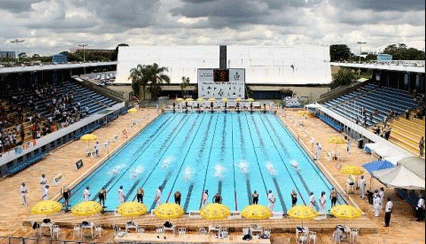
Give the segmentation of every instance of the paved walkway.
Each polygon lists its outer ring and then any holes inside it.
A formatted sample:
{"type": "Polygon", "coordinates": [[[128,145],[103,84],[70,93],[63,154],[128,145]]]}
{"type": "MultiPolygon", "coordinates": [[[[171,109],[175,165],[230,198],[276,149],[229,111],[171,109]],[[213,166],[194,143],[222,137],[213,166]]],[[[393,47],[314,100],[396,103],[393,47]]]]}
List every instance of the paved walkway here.
{"type": "MultiPolygon", "coordinates": [[[[344,137],[344,135],[338,132],[317,118],[303,117],[294,111],[278,112],[281,118],[289,127],[299,137],[300,141],[308,147],[312,156],[313,149],[311,145],[311,138],[314,137],[316,142],[320,142],[323,147],[320,162],[339,183],[343,188],[348,177],[339,172],[336,161],[327,162],[326,152],[336,150],[342,154],[343,158],[341,165],[356,165],[361,166],[366,163],[373,161],[376,158],[373,158],[362,150],[357,148],[356,142],[352,144],[351,154],[346,153],[346,144],[337,146],[329,143],[330,136],[339,136],[344,137]],[[298,125],[298,121],[303,121],[304,125],[301,129],[298,125]]],[[[425,243],[425,222],[420,223],[415,221],[415,212],[413,207],[399,198],[395,193],[393,188],[385,189],[386,197],[391,197],[394,203],[394,212],[392,216],[391,224],[391,228],[384,228],[384,212],[382,211],[379,218],[373,217],[373,207],[365,200],[360,199],[358,194],[354,195],[350,195],[352,200],[356,203],[377,226],[379,234],[362,235],[360,239],[360,243],[389,244],[393,243],[406,244],[416,244],[425,243]]],[[[373,190],[384,186],[377,181],[373,179],[373,190]]],[[[367,186],[367,190],[370,186],[370,176],[366,172],[367,186]]],[[[330,236],[324,239],[331,239],[330,236]]]]}
{"type": "MultiPolygon", "coordinates": [[[[22,228],[22,221],[26,218],[30,216],[30,208],[39,201],[41,200],[42,194],[39,181],[42,174],[46,174],[50,187],[50,194],[51,198],[60,193],[61,188],[69,185],[103,160],[108,154],[106,149],[101,148],[100,158],[89,158],[85,157],[85,151],[88,146],[86,142],[74,141],[50,153],[44,160],[17,174],[12,177],[0,181],[0,236],[5,235],[20,234],[16,231],[22,228]],[[23,206],[20,191],[20,186],[22,182],[26,183],[29,190],[28,201],[29,207],[23,206]],[[53,178],[62,173],[64,181],[58,186],[53,186],[53,178]],[[75,170],[74,165],[81,158],[84,163],[84,167],[78,171],[75,170]]],[[[92,134],[96,134],[101,145],[107,141],[112,142],[109,149],[111,153],[157,116],[156,109],[145,109],[137,113],[121,116],[106,127],[97,130],[92,134]],[[125,128],[128,134],[127,138],[122,134],[125,128]],[[115,136],[118,136],[118,142],[113,140],[115,136]]]]}

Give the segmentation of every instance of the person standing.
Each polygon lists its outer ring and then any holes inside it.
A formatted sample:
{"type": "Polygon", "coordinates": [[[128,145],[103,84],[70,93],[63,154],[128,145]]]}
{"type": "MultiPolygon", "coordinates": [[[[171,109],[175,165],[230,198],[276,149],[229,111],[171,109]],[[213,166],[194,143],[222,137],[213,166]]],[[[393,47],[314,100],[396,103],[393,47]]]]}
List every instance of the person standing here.
{"type": "Polygon", "coordinates": [[[423,196],[421,196],[418,202],[418,204],[416,208],[416,213],[417,221],[419,222],[424,220],[425,218],[424,214],[425,208],[425,201],[423,196]]]}
{"type": "Polygon", "coordinates": [[[320,155],[322,148],[321,144],[319,143],[317,143],[315,149],[315,160],[319,160],[320,155]]]}
{"type": "Polygon", "coordinates": [[[138,202],[143,204],[144,192],[143,188],[141,186],[137,191],[136,197],[138,202]]]}
{"type": "Polygon", "coordinates": [[[217,204],[221,204],[222,202],[222,198],[220,193],[217,193],[213,198],[213,203],[217,204]]]}
{"type": "Polygon", "coordinates": [[[123,186],[120,186],[119,191],[118,189],[119,203],[122,204],[125,202],[125,195],[123,191],[123,186]]]}
{"type": "Polygon", "coordinates": [[[379,217],[381,208],[381,200],[380,196],[377,191],[376,193],[373,201],[374,209],[374,215],[375,217],[379,217]]]}
{"type": "Polygon", "coordinates": [[[393,203],[389,197],[387,200],[387,202],[385,212],[385,226],[383,227],[389,227],[391,218],[392,211],[393,207],[393,203]]]}
{"type": "Polygon", "coordinates": [[[347,148],[347,153],[350,154],[351,154],[351,146],[352,142],[350,138],[347,140],[347,146],[346,150],[347,148]]]}
{"type": "Polygon", "coordinates": [[[359,185],[361,192],[361,196],[359,197],[363,199],[365,198],[366,188],[366,180],[364,176],[361,176],[361,179],[359,185]]]}
{"type": "Polygon", "coordinates": [[[321,196],[319,202],[320,200],[320,213],[325,214],[326,212],[326,200],[327,202],[326,198],[327,199],[325,195],[326,195],[326,192],[322,192],[321,196]]]}
{"type": "Polygon", "coordinates": [[[160,206],[162,202],[162,188],[161,186],[157,189],[156,194],[155,200],[156,204],[156,207],[160,206]]]}
{"type": "Polygon", "coordinates": [[[181,205],[181,199],[182,195],[180,191],[178,190],[174,195],[174,199],[176,204],[181,205]]]}
{"type": "Polygon", "coordinates": [[[94,145],[94,149],[96,157],[97,157],[101,156],[99,154],[100,146],[99,142],[96,142],[95,147],[94,145]]]}
{"type": "Polygon", "coordinates": [[[295,191],[294,189],[291,194],[292,203],[292,207],[295,207],[297,203],[298,199],[298,196],[296,192],[295,191]]]}
{"type": "Polygon", "coordinates": [[[272,212],[273,210],[275,205],[276,199],[274,195],[270,189],[268,196],[269,206],[269,208],[272,212]]]}
{"type": "Polygon", "coordinates": [[[425,156],[424,155],[425,144],[425,140],[424,137],[422,137],[419,143],[420,158],[421,157],[425,156]]]}
{"type": "Polygon", "coordinates": [[[107,192],[105,188],[103,186],[102,188],[98,194],[99,202],[104,209],[105,207],[105,202],[107,194],[107,192]]]}
{"type": "Polygon", "coordinates": [[[44,192],[44,188],[46,187],[47,183],[46,175],[44,174],[43,173],[40,180],[40,184],[42,192],[44,192]]]}
{"type": "Polygon", "coordinates": [[[23,205],[26,206],[28,206],[27,202],[27,198],[28,190],[25,183],[22,183],[20,189],[23,201],[23,205]]]}
{"type": "Polygon", "coordinates": [[[336,189],[334,188],[333,187],[330,193],[331,204],[331,208],[332,207],[336,206],[337,202],[338,195],[336,189]]]}
{"type": "Polygon", "coordinates": [[[49,200],[49,187],[47,184],[44,188],[43,193],[42,200],[49,200]]]}
{"type": "Polygon", "coordinates": [[[71,197],[71,193],[69,189],[68,188],[64,188],[63,190],[62,188],[62,195],[64,199],[65,212],[69,211],[68,210],[70,197],[71,197]]]}
{"type": "Polygon", "coordinates": [[[257,205],[259,202],[259,193],[258,195],[257,191],[254,191],[253,195],[252,196],[252,201],[254,205],[257,205]]]}
{"type": "Polygon", "coordinates": [[[85,187],[87,188],[83,191],[82,196],[83,194],[83,201],[89,201],[89,199],[91,195],[90,190],[89,192],[90,188],[89,187],[85,187]]]}
{"type": "Polygon", "coordinates": [[[206,190],[203,192],[202,201],[202,205],[203,207],[207,206],[208,202],[208,198],[209,194],[208,195],[208,190],[206,190]]]}
{"type": "Polygon", "coordinates": [[[310,197],[310,208],[311,206],[314,210],[316,205],[316,200],[313,192],[311,192],[310,197]]]}
{"type": "Polygon", "coordinates": [[[379,194],[381,206],[382,208],[386,205],[384,205],[385,194],[383,186],[382,188],[380,188],[379,194]]]}

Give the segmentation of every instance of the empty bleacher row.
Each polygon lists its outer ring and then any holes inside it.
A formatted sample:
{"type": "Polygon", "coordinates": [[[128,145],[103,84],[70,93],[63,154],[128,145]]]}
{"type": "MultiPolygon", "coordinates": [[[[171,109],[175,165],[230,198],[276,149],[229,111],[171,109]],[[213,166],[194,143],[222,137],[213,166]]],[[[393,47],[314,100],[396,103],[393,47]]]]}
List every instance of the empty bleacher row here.
{"type": "Polygon", "coordinates": [[[393,111],[400,115],[410,109],[415,109],[418,104],[408,91],[396,89],[388,87],[380,87],[376,84],[369,84],[355,91],[331,100],[324,103],[324,106],[354,122],[354,123],[363,118],[361,115],[361,108],[365,108],[366,121],[366,125],[370,126],[384,121],[385,117],[389,115],[390,111],[393,111]],[[379,113],[374,114],[375,111],[379,113]]]}
{"type": "Polygon", "coordinates": [[[390,141],[403,148],[417,155],[419,154],[419,143],[421,138],[425,136],[425,122],[426,121],[414,118],[409,120],[403,117],[401,117],[393,121],[389,124],[392,126],[392,133],[390,139],[390,141]]]}

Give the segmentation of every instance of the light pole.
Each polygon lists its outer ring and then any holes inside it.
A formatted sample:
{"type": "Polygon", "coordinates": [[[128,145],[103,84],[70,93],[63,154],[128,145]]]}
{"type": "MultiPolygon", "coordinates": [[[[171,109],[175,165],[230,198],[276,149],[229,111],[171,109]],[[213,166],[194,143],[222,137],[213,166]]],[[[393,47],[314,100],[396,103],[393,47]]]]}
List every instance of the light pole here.
{"type": "Polygon", "coordinates": [[[83,48],[84,62],[86,62],[85,55],[85,47],[89,46],[87,45],[89,44],[81,44],[78,46],[83,48]]]}
{"type": "Polygon", "coordinates": [[[18,47],[19,43],[21,43],[25,41],[23,40],[16,39],[10,42],[14,44],[16,43],[16,56],[19,63],[19,53],[18,49],[19,51],[18,47]]]}

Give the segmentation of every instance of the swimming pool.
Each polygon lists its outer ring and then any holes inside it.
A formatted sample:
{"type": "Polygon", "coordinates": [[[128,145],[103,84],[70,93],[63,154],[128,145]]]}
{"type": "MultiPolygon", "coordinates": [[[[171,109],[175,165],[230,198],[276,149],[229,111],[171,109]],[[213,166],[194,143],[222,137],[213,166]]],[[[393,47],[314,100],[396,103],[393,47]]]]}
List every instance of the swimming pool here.
{"type": "Polygon", "coordinates": [[[291,191],[295,190],[299,196],[299,204],[309,204],[309,193],[313,191],[318,201],[321,192],[325,191],[328,196],[332,187],[330,183],[295,140],[275,114],[255,112],[227,113],[218,112],[212,113],[177,113],[165,112],[94,172],[75,187],[72,191],[70,202],[72,206],[82,201],[82,192],[88,185],[92,194],[91,199],[98,200],[97,193],[103,186],[108,192],[106,203],[107,210],[113,211],[119,204],[118,189],[123,186],[127,201],[134,200],[138,187],[143,187],[145,193],[144,202],[149,211],[155,207],[154,198],[158,186],[163,186],[162,202],[174,202],[174,194],[178,189],[182,194],[182,206],[186,212],[200,210],[202,192],[209,189],[210,199],[218,192],[222,195],[224,204],[236,211],[240,211],[251,202],[251,194],[256,190],[260,195],[260,204],[268,205],[267,191],[272,190],[277,199],[274,211],[281,211],[285,213],[291,208],[291,191]],[[297,162],[298,171],[292,166],[297,162]]]}

